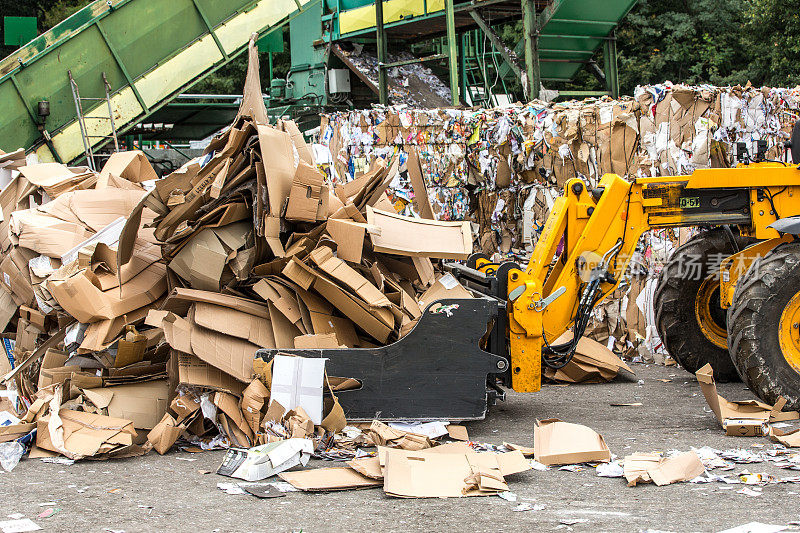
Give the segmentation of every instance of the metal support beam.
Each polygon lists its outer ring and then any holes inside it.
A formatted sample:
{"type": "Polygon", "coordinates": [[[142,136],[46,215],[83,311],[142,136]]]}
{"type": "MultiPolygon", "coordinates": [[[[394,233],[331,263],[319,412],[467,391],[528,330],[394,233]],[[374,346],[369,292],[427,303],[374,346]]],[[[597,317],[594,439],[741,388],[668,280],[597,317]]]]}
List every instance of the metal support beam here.
{"type": "Polygon", "coordinates": [[[593,74],[598,81],[604,85],[606,84],[606,76],[602,69],[601,69],[593,59],[589,63],[591,73],[593,74]]]}
{"type": "Polygon", "coordinates": [[[140,93],[121,58],[115,47],[112,44],[99,20],[97,21],[96,26],[104,42],[128,84],[131,88],[144,113],[149,115],[150,109],[140,93]]]}
{"type": "Polygon", "coordinates": [[[383,0],[376,0],[376,23],[377,45],[377,51],[379,67],[379,102],[383,105],[388,105],[388,86],[387,73],[384,67],[387,57],[387,46],[383,12],[383,0]]]}
{"type": "Polygon", "coordinates": [[[467,51],[466,49],[468,34],[465,32],[460,35],[459,40],[459,85],[460,95],[463,103],[467,104],[467,96],[466,55],[467,51]]]}
{"type": "Polygon", "coordinates": [[[218,49],[221,53],[226,61],[230,60],[224,47],[220,41],[200,4],[198,4],[197,0],[191,0],[198,14],[201,18],[208,32],[212,37],[218,49]]]}
{"type": "Polygon", "coordinates": [[[489,39],[494,49],[498,51],[514,72],[518,79],[522,79],[523,74],[522,70],[511,55],[508,49],[499,37],[487,23],[474,9],[468,12],[489,39]]]}
{"type": "Polygon", "coordinates": [[[459,88],[459,74],[457,48],[457,37],[455,27],[455,21],[453,0],[445,0],[446,21],[448,46],[449,54],[449,62],[450,84],[452,99],[452,104],[457,107],[460,103],[459,88]]]}
{"type": "Polygon", "coordinates": [[[618,98],[619,94],[619,85],[617,63],[617,54],[615,33],[613,31],[608,39],[604,43],[604,71],[606,80],[606,88],[613,98],[618,98]]]}
{"type": "Polygon", "coordinates": [[[384,68],[386,69],[413,64],[423,63],[430,61],[435,61],[449,58],[449,54],[434,54],[436,55],[424,56],[424,57],[398,61],[384,64],[384,68]]]}
{"type": "Polygon", "coordinates": [[[541,76],[538,52],[538,28],[536,18],[534,0],[521,0],[522,4],[523,16],[524,42],[526,70],[526,81],[525,85],[527,86],[526,97],[530,100],[539,98],[541,84],[541,76]]]}

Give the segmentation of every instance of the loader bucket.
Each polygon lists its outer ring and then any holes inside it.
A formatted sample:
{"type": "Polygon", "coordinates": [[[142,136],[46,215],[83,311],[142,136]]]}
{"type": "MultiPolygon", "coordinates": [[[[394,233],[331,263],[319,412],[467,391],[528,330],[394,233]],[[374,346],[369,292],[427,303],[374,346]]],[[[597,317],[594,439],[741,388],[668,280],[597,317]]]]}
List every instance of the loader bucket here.
{"type": "Polygon", "coordinates": [[[473,420],[485,418],[488,406],[487,380],[490,374],[503,372],[509,367],[506,359],[479,349],[479,341],[498,312],[498,301],[486,298],[470,299],[445,299],[430,303],[414,328],[397,342],[382,347],[342,349],[260,349],[255,356],[269,362],[276,354],[327,358],[326,371],[329,376],[356,378],[362,383],[360,388],[336,393],[348,421],[379,419],[384,420],[473,420]]]}

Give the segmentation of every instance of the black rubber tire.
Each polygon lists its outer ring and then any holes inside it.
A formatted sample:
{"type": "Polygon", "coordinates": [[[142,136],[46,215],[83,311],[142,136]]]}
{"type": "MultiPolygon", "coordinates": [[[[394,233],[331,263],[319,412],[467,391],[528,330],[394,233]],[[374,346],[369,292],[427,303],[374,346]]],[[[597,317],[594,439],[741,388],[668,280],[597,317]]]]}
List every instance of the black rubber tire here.
{"type": "Polygon", "coordinates": [[[776,248],[759,262],[754,264],[737,283],[733,301],[728,311],[728,342],[730,354],[743,381],[763,402],[773,405],[781,395],[787,399],[787,409],[800,409],[800,373],[789,364],[783,356],[778,337],[778,331],[781,315],[788,302],[800,289],[800,243],[786,243],[776,248]]]}
{"type": "MultiPolygon", "coordinates": [[[[670,355],[687,371],[693,373],[709,362],[713,367],[715,378],[718,382],[738,381],[739,377],[727,349],[712,343],[701,330],[695,311],[695,301],[702,283],[711,274],[712,256],[717,259],[717,254],[730,255],[752,243],[752,239],[734,234],[736,246],[731,242],[730,236],[724,228],[714,228],[697,235],[676,249],[662,271],[654,295],[655,322],[660,337],[670,355]],[[690,277],[683,273],[683,263],[687,257],[699,258],[699,275],[690,277]]],[[[724,320],[724,310],[719,308],[719,315],[724,320]]]]}

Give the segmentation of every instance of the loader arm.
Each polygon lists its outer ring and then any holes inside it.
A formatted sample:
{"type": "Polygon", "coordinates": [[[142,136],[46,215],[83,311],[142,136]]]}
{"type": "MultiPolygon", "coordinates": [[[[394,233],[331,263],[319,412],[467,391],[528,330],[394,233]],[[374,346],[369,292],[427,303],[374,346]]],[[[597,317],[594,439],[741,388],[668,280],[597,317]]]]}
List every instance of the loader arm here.
{"type": "Polygon", "coordinates": [[[800,169],[778,163],[758,163],[731,169],[704,169],[687,176],[637,179],[631,182],[613,174],[605,174],[595,190],[588,190],[582,180],[575,178],[565,184],[563,195],[555,201],[526,270],[512,268],[507,270],[508,308],[508,354],[510,361],[510,386],[518,392],[532,392],[540,389],[542,359],[551,366],[558,367],[568,361],[587,323],[592,309],[618,286],[642,234],[649,229],[688,226],[703,224],[738,226],[741,233],[761,239],[778,239],[782,235],[768,226],[780,218],[800,214],[800,169]],[[576,340],[556,345],[555,340],[572,327],[576,340]]]}

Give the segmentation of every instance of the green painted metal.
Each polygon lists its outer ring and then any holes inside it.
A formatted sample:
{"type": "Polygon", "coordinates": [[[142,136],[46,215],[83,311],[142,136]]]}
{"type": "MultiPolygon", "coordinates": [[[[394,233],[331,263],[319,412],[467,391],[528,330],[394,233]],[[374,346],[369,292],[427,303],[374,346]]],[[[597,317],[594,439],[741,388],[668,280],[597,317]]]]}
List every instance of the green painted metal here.
{"type": "Polygon", "coordinates": [[[383,105],[388,104],[388,82],[386,69],[384,68],[387,58],[387,44],[384,21],[383,8],[383,0],[376,0],[376,22],[377,52],[379,67],[379,80],[378,84],[379,90],[379,103],[383,105]]]}
{"type": "Polygon", "coordinates": [[[259,39],[258,46],[259,51],[263,53],[278,53],[284,51],[284,46],[283,31],[271,31],[259,39]]]}
{"type": "Polygon", "coordinates": [[[15,46],[19,47],[36,38],[38,33],[37,24],[37,19],[34,17],[5,16],[3,21],[4,45],[9,46],[15,46]]]}
{"type": "Polygon", "coordinates": [[[445,13],[447,33],[447,38],[449,54],[448,64],[449,64],[450,83],[452,102],[453,106],[458,106],[460,102],[459,91],[459,85],[457,49],[453,0],[445,0],[445,13]]]}
{"type": "MultiPolygon", "coordinates": [[[[124,131],[170,101],[177,95],[245,50],[249,37],[249,30],[223,40],[216,35],[227,21],[241,20],[259,7],[283,4],[280,20],[270,28],[257,28],[260,33],[286,24],[299,14],[298,3],[305,9],[320,5],[322,0],[297,0],[280,4],[272,0],[97,0],[38,37],[0,62],[0,132],[0,148],[7,151],[22,147],[29,150],[45,142],[38,127],[39,118],[32,113],[41,99],[50,101],[50,114],[44,127],[54,137],[75,122],[76,114],[66,70],[71,70],[84,97],[103,97],[105,93],[102,78],[105,73],[112,89],[112,98],[131,87],[138,103],[144,110],[126,121],[117,123],[118,130],[124,131]],[[149,98],[137,93],[137,85],[170,59],[196,45],[205,37],[210,37],[217,52],[206,57],[193,57],[195,74],[183,80],[184,72],[176,72],[172,84],[177,88],[167,94],[153,93],[152,86],[149,98]]],[[[67,154],[68,161],[77,154],[67,154]]]]}
{"type": "Polygon", "coordinates": [[[635,4],[637,0],[603,0],[602,2],[582,0],[556,0],[539,15],[538,28],[542,77],[571,79],[583,65],[588,55],[604,45],[619,22],[635,4]]]}

